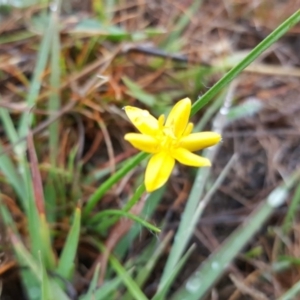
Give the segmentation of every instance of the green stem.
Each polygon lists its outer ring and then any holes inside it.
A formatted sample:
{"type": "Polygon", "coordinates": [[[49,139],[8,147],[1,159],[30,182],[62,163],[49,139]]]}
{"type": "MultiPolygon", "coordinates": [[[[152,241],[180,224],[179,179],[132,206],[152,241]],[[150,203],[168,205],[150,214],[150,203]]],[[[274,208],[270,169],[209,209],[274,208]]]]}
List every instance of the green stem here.
{"type": "Polygon", "coordinates": [[[129,212],[126,212],[119,210],[108,209],[103,211],[102,210],[101,215],[102,217],[111,216],[115,216],[128,218],[138,223],[152,231],[157,233],[161,232],[161,230],[143,219],[129,212]]]}
{"type": "Polygon", "coordinates": [[[119,170],[113,175],[109,178],[92,194],[88,200],[86,205],[83,210],[83,219],[86,219],[89,214],[105,193],[116,183],[122,178],[131,170],[149,155],[147,153],[141,152],[131,159],[119,170]]]}
{"type": "Polygon", "coordinates": [[[197,112],[210,101],[211,101],[213,97],[217,95],[218,92],[229,83],[236,77],[252,62],[261,54],[266,50],[273,44],[291,28],[295,25],[300,21],[300,10],[298,10],[270,34],[259,44],[239,63],[221,78],[218,82],[193,104],[191,112],[191,115],[193,115],[197,112]]]}
{"type": "MultiPolygon", "coordinates": [[[[100,222],[101,222],[98,226],[97,227],[97,231],[104,231],[111,226],[117,222],[120,218],[120,216],[116,216],[111,219],[102,222],[100,221],[103,220],[103,216],[105,212],[106,211],[102,211],[96,214],[90,219],[89,224],[96,224],[100,222]]],[[[131,198],[124,206],[121,210],[121,211],[125,212],[129,212],[132,207],[140,200],[145,191],[145,186],[146,185],[142,184],[137,189],[134,194],[131,198]]]]}

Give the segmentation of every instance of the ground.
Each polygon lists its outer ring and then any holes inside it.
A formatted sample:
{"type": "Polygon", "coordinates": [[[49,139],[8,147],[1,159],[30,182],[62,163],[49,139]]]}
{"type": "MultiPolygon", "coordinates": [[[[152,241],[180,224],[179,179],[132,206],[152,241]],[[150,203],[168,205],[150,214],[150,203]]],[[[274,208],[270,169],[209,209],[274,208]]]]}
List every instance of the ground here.
{"type": "MultiPolygon", "coordinates": [[[[84,182],[74,176],[74,182],[69,182],[71,199],[79,194],[83,203],[104,179],[100,171],[113,172],[115,165],[137,152],[123,140],[124,134],[133,129],[122,114],[122,107],[127,103],[149,109],[157,116],[176,100],[188,96],[194,101],[203,94],[221,77],[228,66],[233,66],[241,56],[254,47],[282,22],[299,8],[300,1],[235,1],[205,1],[197,7],[193,1],[124,1],[114,9],[113,24],[132,32],[145,33],[147,28],[155,28],[157,32],[145,38],[123,39],[120,32],[98,44],[89,43],[95,37],[85,28],[81,33],[85,38],[73,37],[77,25],[96,14],[92,4],[85,4],[75,1],[63,7],[61,18],[61,33],[63,64],[61,88],[62,108],[57,117],[61,122],[59,133],[60,144],[58,160],[61,169],[67,168],[69,154],[75,146],[79,148],[74,159],[76,164],[83,163],[79,176],[84,182]],[[124,81],[124,76],[144,89],[143,93],[124,81]],[[95,74],[102,74],[104,83],[95,80],[95,74]],[[150,95],[158,95],[154,106],[150,95]],[[187,9],[194,4],[197,14],[187,9]],[[183,14],[186,18],[178,22],[183,14]]],[[[178,288],[193,271],[264,201],[266,197],[294,171],[299,168],[300,96],[299,24],[269,49],[231,84],[226,94],[227,108],[239,107],[222,126],[222,142],[212,166],[212,181],[216,179],[234,154],[237,158],[226,178],[211,199],[198,225],[191,243],[196,243],[196,248],[173,287],[178,288]]],[[[206,299],[276,299],[299,280],[299,222],[297,214],[288,235],[283,237],[281,227],[294,193],[293,189],[285,206],[278,208],[210,291],[206,299]],[[282,257],[287,257],[294,262],[278,271],[282,257]]],[[[36,48],[39,43],[42,18],[33,20],[34,15],[39,16],[40,8],[35,6],[27,9],[13,9],[1,14],[0,31],[3,37],[0,44],[0,107],[8,108],[15,123],[19,120],[21,112],[27,109],[24,99],[36,60],[36,48]]],[[[161,236],[177,229],[193,181],[194,171],[178,165],[167,186],[166,193],[151,220],[155,225],[165,221],[161,236]]],[[[0,265],[3,299],[23,299],[19,278],[19,268],[15,260],[3,225],[0,229],[2,255],[0,265]]],[[[34,138],[44,180],[49,167],[48,145],[44,143],[48,136],[46,120],[49,86],[45,83],[34,110],[35,115],[34,138]]],[[[134,181],[144,169],[142,165],[107,193],[96,209],[118,208],[134,188],[134,181]]],[[[79,290],[84,277],[98,255],[98,251],[86,240],[83,232],[78,251],[77,284],[73,282],[73,288],[79,290]]],[[[9,208],[22,235],[26,237],[27,233],[22,227],[26,220],[16,201],[10,186],[1,182],[1,191],[4,201],[9,208]]],[[[150,298],[155,292],[169,249],[167,248],[143,289],[150,298]]],[[[145,231],[129,250],[126,258],[136,257],[153,236],[145,231]]],[[[0,123],[0,136],[7,152],[12,155],[12,149],[0,123]]],[[[54,241],[55,249],[60,252],[66,232],[61,229],[62,235],[54,241]]],[[[197,124],[209,108],[205,107],[191,119],[197,124]]],[[[217,111],[206,125],[206,131],[215,126],[217,111]]],[[[55,228],[64,228],[64,219],[55,228]]]]}

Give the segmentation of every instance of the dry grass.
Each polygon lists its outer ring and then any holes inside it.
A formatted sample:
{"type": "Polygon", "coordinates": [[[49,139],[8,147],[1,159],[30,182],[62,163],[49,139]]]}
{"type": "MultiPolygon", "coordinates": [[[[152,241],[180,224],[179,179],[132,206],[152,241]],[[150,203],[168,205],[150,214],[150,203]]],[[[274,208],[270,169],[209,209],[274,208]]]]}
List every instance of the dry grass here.
{"type": "MultiPolygon", "coordinates": [[[[193,1],[124,1],[113,8],[113,24],[122,26],[129,34],[136,32],[145,33],[148,27],[162,28],[166,31],[173,31],[172,35],[161,33],[138,41],[110,34],[106,37],[83,30],[79,33],[74,33],[79,23],[96,14],[94,6],[75,1],[70,7],[65,6],[60,20],[62,51],[61,58],[62,76],[59,88],[62,104],[59,113],[50,113],[46,105],[52,90],[48,83],[50,65],[43,75],[43,85],[35,107],[28,107],[24,100],[31,79],[41,33],[33,17],[41,15],[43,8],[36,6],[25,9],[13,9],[0,20],[0,91],[1,95],[0,108],[7,108],[16,124],[24,111],[29,110],[36,116],[33,131],[43,181],[46,181],[50,170],[60,173],[70,192],[59,200],[61,205],[57,210],[68,211],[79,196],[84,202],[106,177],[94,177],[105,169],[108,175],[114,172],[116,165],[136,153],[122,138],[130,127],[121,110],[125,103],[148,107],[156,114],[166,110],[174,100],[187,95],[194,99],[206,91],[223,73],[221,61],[235,59],[244,51],[251,49],[279,24],[299,7],[300,1],[213,1],[205,1],[196,14],[190,15],[188,8],[193,1]],[[52,169],[48,144],[48,125],[60,119],[57,166],[52,169]],[[142,88],[147,95],[154,95],[156,101],[147,103],[146,96],[138,103],[134,94],[123,81],[125,76],[142,88]],[[188,26],[177,35],[173,30],[182,14],[189,18],[188,26]],[[75,147],[77,151],[74,160],[74,172],[69,180],[68,162],[75,147]]],[[[234,97],[235,105],[255,99],[263,104],[263,108],[257,113],[232,122],[227,126],[223,136],[223,144],[213,168],[216,177],[233,154],[238,153],[239,159],[225,181],[214,196],[198,226],[193,239],[197,247],[177,282],[176,287],[213,251],[286,176],[299,167],[300,96],[299,77],[299,26],[296,26],[251,68],[245,71],[238,79],[234,97]]],[[[299,221],[297,217],[288,235],[283,235],[280,228],[288,207],[281,207],[235,262],[230,265],[228,271],[213,289],[208,299],[275,299],[299,280],[299,221]],[[284,268],[279,264],[282,260],[291,264],[284,268]]],[[[168,189],[152,220],[158,225],[163,218],[166,222],[162,235],[177,228],[180,216],[191,186],[191,175],[185,167],[178,167],[176,173],[168,184],[168,189]]],[[[5,237],[5,231],[2,224],[0,235],[2,255],[0,259],[0,274],[3,285],[2,299],[22,299],[17,266],[5,237]]],[[[78,267],[77,273],[78,281],[73,288],[79,290],[85,286],[88,272],[99,254],[86,237],[94,232],[82,233],[77,259],[78,267]]],[[[119,208],[125,199],[135,188],[132,183],[139,176],[141,169],[130,173],[106,194],[96,211],[108,208],[119,208]]],[[[12,214],[17,226],[26,238],[27,233],[24,227],[26,220],[13,192],[2,176],[0,186],[3,200],[12,214]]],[[[54,245],[57,251],[61,250],[68,229],[67,220],[63,218],[53,225],[59,233],[54,245]]],[[[156,289],[158,281],[155,275],[160,273],[165,261],[163,257],[143,290],[150,297],[156,289]]],[[[152,237],[144,232],[127,254],[127,258],[136,257],[152,237]]],[[[13,149],[0,124],[0,136],[6,153],[14,158],[13,149]]],[[[105,243],[112,242],[111,252],[116,244],[112,240],[112,232],[101,238],[105,243]]],[[[196,123],[201,117],[200,113],[193,118],[196,123]]],[[[118,240],[125,234],[126,230],[120,233],[118,240]]]]}

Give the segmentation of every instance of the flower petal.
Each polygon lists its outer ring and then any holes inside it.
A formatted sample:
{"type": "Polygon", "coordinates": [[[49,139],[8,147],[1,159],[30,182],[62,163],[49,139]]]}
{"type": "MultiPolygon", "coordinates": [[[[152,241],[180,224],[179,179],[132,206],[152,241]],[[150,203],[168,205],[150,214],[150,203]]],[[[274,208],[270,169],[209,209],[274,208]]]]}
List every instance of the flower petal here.
{"type": "Polygon", "coordinates": [[[129,106],[125,106],[124,109],[128,117],[133,124],[141,133],[152,136],[156,134],[159,128],[158,121],[155,117],[154,117],[146,110],[141,109],[136,107],[129,106]]]}
{"type": "Polygon", "coordinates": [[[190,135],[193,130],[194,126],[194,124],[192,123],[188,123],[182,135],[183,136],[185,136],[190,135]]]}
{"type": "Polygon", "coordinates": [[[201,132],[197,133],[193,133],[187,136],[184,136],[180,141],[180,147],[185,148],[190,151],[192,152],[200,150],[214,145],[218,143],[221,139],[221,135],[217,133],[213,132],[201,132]]]}
{"type": "Polygon", "coordinates": [[[124,136],[124,139],[131,143],[133,146],[139,150],[149,153],[156,153],[159,149],[158,141],[154,138],[148,135],[141,134],[135,133],[129,133],[124,136]]]}
{"type": "Polygon", "coordinates": [[[167,118],[165,125],[166,127],[170,127],[176,137],[181,137],[181,136],[185,130],[186,126],[187,126],[190,115],[191,107],[191,100],[188,98],[184,98],[175,104],[167,118]]]}
{"type": "Polygon", "coordinates": [[[178,148],[172,151],[172,155],[176,160],[185,165],[198,167],[207,166],[211,166],[211,165],[210,161],[206,158],[199,156],[191,152],[186,149],[182,148],[178,148]]]}
{"type": "Polygon", "coordinates": [[[151,192],[159,188],[165,184],[171,174],[172,171],[175,163],[175,159],[171,157],[168,153],[164,152],[160,152],[152,156],[149,161],[146,169],[145,176],[145,184],[147,192],[151,192]]]}

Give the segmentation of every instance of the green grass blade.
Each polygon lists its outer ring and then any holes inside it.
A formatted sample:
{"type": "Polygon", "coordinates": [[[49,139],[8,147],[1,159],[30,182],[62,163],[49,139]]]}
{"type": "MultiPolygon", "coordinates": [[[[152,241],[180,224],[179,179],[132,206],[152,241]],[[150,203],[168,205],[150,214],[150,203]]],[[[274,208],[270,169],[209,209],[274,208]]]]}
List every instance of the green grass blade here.
{"type": "Polygon", "coordinates": [[[110,259],[110,262],[115,271],[122,280],[134,299],[139,300],[146,300],[148,299],[141,290],[132,278],[119,262],[115,257],[111,255],[109,261],[110,259]]]}
{"type": "MultiPolygon", "coordinates": [[[[14,189],[19,197],[23,200],[25,201],[24,196],[25,198],[25,190],[24,185],[13,163],[10,158],[10,157],[5,154],[1,154],[3,155],[0,155],[0,169],[14,189]]],[[[4,151],[3,150],[1,143],[0,146],[0,152],[4,151]]]]}
{"type": "Polygon", "coordinates": [[[277,299],[280,300],[287,300],[298,299],[300,292],[300,281],[299,281],[295,284],[279,298],[277,299]]]}
{"type": "Polygon", "coordinates": [[[191,115],[193,115],[197,112],[211,100],[215,96],[227,85],[236,77],[252,62],[258,57],[281,37],[291,28],[295,25],[300,21],[300,10],[298,10],[284,22],[280,25],[271,33],[259,44],[239,63],[234,67],[218,81],[218,82],[193,104],[192,108],[191,115]]]}
{"type": "Polygon", "coordinates": [[[25,31],[19,31],[14,34],[11,34],[7,36],[1,36],[0,39],[0,45],[2,45],[8,43],[16,42],[31,38],[35,36],[37,34],[27,31],[27,30],[25,31]]]}
{"type": "MultiPolygon", "coordinates": [[[[131,213],[124,211],[118,210],[108,209],[101,212],[97,215],[100,221],[101,219],[101,218],[109,216],[116,216],[125,217],[130,219],[138,223],[144,227],[154,232],[159,233],[161,230],[143,219],[131,213]]],[[[99,230],[98,226],[96,230],[99,230]]]]}
{"type": "Polygon", "coordinates": [[[197,1],[193,1],[189,7],[185,12],[185,13],[181,14],[178,20],[171,22],[175,25],[173,30],[168,36],[161,46],[163,48],[166,50],[171,51],[173,52],[178,51],[181,49],[181,43],[180,39],[183,34],[184,29],[186,28],[191,21],[191,19],[196,13],[199,9],[200,5],[202,4],[202,0],[195,0],[197,1]]]}
{"type": "Polygon", "coordinates": [[[228,91],[229,90],[225,88],[220,94],[215,101],[212,102],[210,106],[206,109],[205,114],[201,118],[199,122],[194,128],[193,132],[199,132],[203,130],[208,123],[219,110],[223,103],[225,98],[228,91]]]}
{"type": "MultiPolygon", "coordinates": [[[[29,108],[33,107],[36,103],[40,90],[42,83],[43,73],[45,69],[48,59],[50,51],[53,35],[53,31],[54,17],[50,18],[48,27],[43,36],[40,47],[38,51],[37,58],[37,63],[34,70],[32,79],[27,96],[25,100],[29,108]]],[[[20,137],[26,136],[31,125],[33,118],[31,111],[27,110],[22,116],[20,120],[18,132],[20,137]]],[[[25,145],[23,143],[19,145],[25,145]]]]}
{"type": "Polygon", "coordinates": [[[246,220],[239,228],[234,231],[224,243],[219,250],[212,254],[190,277],[185,284],[171,299],[174,300],[180,300],[184,299],[189,300],[197,300],[203,298],[210,288],[222,274],[228,265],[239,253],[242,249],[270,216],[274,210],[282,205],[288,196],[289,191],[299,178],[299,172],[291,176],[287,183],[280,186],[273,190],[267,198],[246,220]]]}
{"type": "Polygon", "coordinates": [[[63,249],[60,257],[57,269],[57,273],[61,275],[64,279],[65,278],[71,279],[72,271],[74,267],[74,262],[77,250],[79,239],[80,232],[81,210],[78,206],[75,211],[75,215],[74,220],[63,249]]]}
{"type": "Polygon", "coordinates": [[[298,212],[298,210],[300,202],[300,186],[299,184],[297,188],[289,206],[288,207],[288,211],[284,219],[283,226],[282,224],[282,229],[285,234],[287,234],[291,228],[293,221],[294,218],[298,212]]]}
{"type": "MultiPolygon", "coordinates": [[[[122,238],[115,249],[114,252],[117,256],[118,257],[124,257],[126,253],[133,243],[135,239],[139,234],[143,228],[140,224],[136,223],[134,223],[129,233],[122,238]]],[[[150,219],[152,215],[156,209],[162,198],[165,192],[167,186],[163,186],[163,187],[155,191],[149,195],[146,202],[141,215],[146,220],[150,219]]]]}
{"type": "Polygon", "coordinates": [[[35,276],[38,280],[41,280],[41,270],[38,265],[35,259],[25,247],[21,241],[15,234],[11,232],[10,235],[9,233],[12,243],[13,247],[21,263],[21,265],[26,265],[35,276]]]}
{"type": "MultiPolygon", "coordinates": [[[[50,78],[50,93],[48,105],[48,110],[50,114],[58,112],[60,107],[60,98],[59,89],[61,80],[60,67],[60,45],[59,28],[59,24],[58,19],[53,25],[53,34],[51,50],[50,71],[51,69],[50,78]]],[[[59,123],[60,122],[56,121],[49,125],[49,143],[50,161],[52,166],[56,166],[56,161],[58,153],[59,129],[59,123]]],[[[57,18],[57,14],[53,17],[57,19],[57,18]]]]}
{"type": "MultiPolygon", "coordinates": [[[[0,116],[4,127],[5,133],[6,131],[7,136],[12,144],[14,144],[18,139],[18,135],[15,129],[13,122],[7,109],[5,108],[0,108],[0,116]]],[[[16,154],[18,151],[16,151],[17,146],[14,150],[15,150],[16,154]]],[[[1,102],[1,97],[0,100],[1,102]]]]}
{"type": "MultiPolygon", "coordinates": [[[[0,156],[0,168],[9,182],[14,188],[20,199],[24,200],[25,194],[24,185],[14,165],[9,157],[5,154],[0,156]]],[[[18,135],[16,131],[8,110],[4,108],[0,108],[0,117],[4,127],[5,133],[6,131],[7,136],[12,144],[18,140],[18,135]]],[[[18,157],[20,153],[18,146],[14,150],[18,157]]],[[[0,144],[0,150],[2,153],[2,148],[0,144]]],[[[0,100],[1,102],[1,97],[0,100]]]]}
{"type": "MultiPolygon", "coordinates": [[[[91,299],[95,300],[99,300],[116,299],[114,298],[109,298],[110,295],[116,292],[117,288],[123,283],[122,278],[121,278],[117,276],[117,277],[105,283],[99,288],[95,290],[94,291],[91,295],[87,294],[80,297],[79,300],[91,300],[91,299]]],[[[132,273],[130,269],[127,273],[130,275],[132,273]]],[[[132,299],[132,298],[133,297],[129,298],[132,299]]]]}
{"type": "MultiPolygon", "coordinates": [[[[125,212],[129,212],[132,207],[140,200],[145,191],[145,186],[146,185],[142,184],[136,190],[134,194],[131,198],[124,206],[121,210],[125,212]]],[[[97,227],[99,231],[104,231],[114,224],[119,220],[119,217],[114,217],[116,218],[111,218],[102,222],[97,227]]],[[[90,219],[90,224],[97,223],[102,219],[101,212],[96,214],[90,219]],[[101,214],[100,215],[100,216],[97,215],[101,214]]]]}
{"type": "Polygon", "coordinates": [[[40,214],[39,217],[40,225],[39,230],[40,228],[40,252],[41,250],[40,256],[42,260],[43,266],[50,270],[54,268],[55,264],[55,257],[52,248],[50,233],[49,226],[47,222],[46,217],[44,214],[40,214]]]}
{"type": "MultiPolygon", "coordinates": [[[[167,279],[172,270],[178,262],[181,256],[186,248],[190,238],[193,232],[194,228],[191,224],[191,218],[193,218],[198,205],[203,195],[205,186],[208,178],[210,174],[211,170],[210,168],[199,168],[196,175],[193,185],[192,189],[188,198],[186,206],[182,215],[180,223],[175,238],[172,248],[167,260],[160,283],[163,284],[167,279]]],[[[227,120],[227,116],[226,113],[231,105],[233,99],[232,95],[236,85],[232,83],[227,90],[226,97],[224,97],[224,101],[223,105],[218,114],[214,119],[213,123],[214,125],[213,131],[222,132],[227,120]]],[[[211,161],[213,161],[220,146],[220,143],[211,148],[204,150],[203,156],[208,158],[211,161]]],[[[211,114],[210,110],[207,114],[211,114]]]]}
{"type": "Polygon", "coordinates": [[[146,92],[137,84],[127,77],[123,75],[122,79],[124,83],[127,87],[129,90],[128,94],[133,97],[140,101],[142,103],[150,107],[152,107],[156,102],[155,96],[152,95],[146,92]]]}
{"type": "Polygon", "coordinates": [[[155,266],[158,260],[164,252],[165,249],[169,243],[173,235],[170,231],[159,244],[152,255],[150,257],[148,256],[147,262],[145,266],[142,267],[137,275],[135,280],[138,285],[138,286],[142,287],[151,274],[151,273],[155,266]]]}
{"type": "MultiPolygon", "coordinates": [[[[114,255],[110,255],[109,257],[109,261],[112,267],[117,274],[119,278],[121,278],[123,282],[132,296],[132,299],[141,300],[146,300],[148,299],[141,290],[135,282],[130,275],[128,271],[125,270],[125,269],[114,255]]],[[[107,250],[103,244],[94,239],[91,239],[91,243],[95,245],[102,253],[105,253],[107,250]]]]}
{"type": "Polygon", "coordinates": [[[178,275],[180,271],[185,264],[187,260],[188,259],[195,248],[194,244],[193,247],[192,245],[185,254],[179,261],[177,265],[175,267],[171,274],[169,274],[168,278],[164,283],[164,284],[160,286],[158,291],[152,299],[153,300],[162,300],[166,299],[166,295],[170,289],[171,286],[174,281],[178,275]]]}
{"type": "Polygon", "coordinates": [[[3,202],[1,195],[0,193],[0,208],[1,218],[4,223],[6,227],[6,228],[10,228],[13,232],[13,233],[17,235],[17,228],[15,224],[11,214],[10,213],[10,212],[6,206],[3,202]]]}
{"type": "Polygon", "coordinates": [[[131,170],[136,166],[143,160],[148,156],[148,154],[143,152],[141,152],[134,157],[128,160],[128,161],[124,166],[108,179],[92,194],[83,210],[83,218],[86,219],[91,211],[106,192],[117,182],[122,178],[131,170]]]}
{"type": "MultiPolygon", "coordinates": [[[[194,210],[193,211],[185,210],[184,212],[184,216],[181,221],[186,223],[179,224],[181,225],[176,235],[175,241],[164,270],[162,279],[161,280],[161,284],[168,280],[169,274],[173,274],[173,269],[183,253],[189,242],[192,236],[198,221],[202,213],[208,202],[213,194],[221,184],[227,175],[233,164],[235,162],[236,156],[233,156],[231,160],[227,164],[218,177],[214,184],[204,198],[199,202],[198,202],[199,196],[196,192],[199,187],[196,180],[191,193],[188,199],[188,203],[187,207],[194,210]],[[198,203],[197,207],[193,205],[198,203]],[[189,218],[185,217],[189,216],[189,218]]],[[[203,189],[203,185],[206,180],[202,178],[203,180],[201,184],[200,191],[203,189]]],[[[199,172],[200,176],[202,177],[202,172],[199,172]]]]}
{"type": "Polygon", "coordinates": [[[40,256],[40,264],[42,273],[41,276],[42,280],[41,285],[41,300],[50,300],[54,299],[54,298],[51,291],[50,284],[46,269],[45,268],[42,261],[42,259],[40,256]]]}
{"type": "Polygon", "coordinates": [[[100,264],[101,263],[97,264],[94,272],[93,277],[91,281],[87,292],[85,296],[79,299],[82,299],[80,300],[87,299],[93,299],[93,296],[95,299],[95,294],[99,277],[100,273],[100,264]]]}

